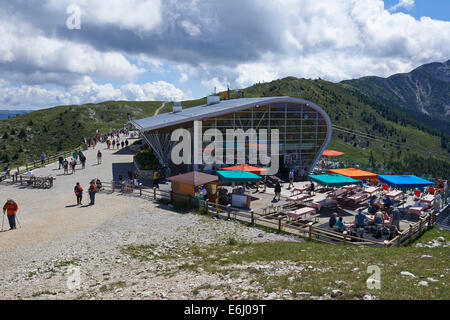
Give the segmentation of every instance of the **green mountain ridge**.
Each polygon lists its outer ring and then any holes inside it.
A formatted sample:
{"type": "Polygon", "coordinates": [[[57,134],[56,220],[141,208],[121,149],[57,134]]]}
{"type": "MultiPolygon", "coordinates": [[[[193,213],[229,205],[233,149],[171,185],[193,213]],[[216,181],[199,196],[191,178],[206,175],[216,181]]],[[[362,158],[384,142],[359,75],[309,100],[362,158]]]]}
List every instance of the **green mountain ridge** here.
{"type": "MultiPolygon", "coordinates": [[[[345,152],[341,159],[349,165],[373,170],[375,172],[410,173],[450,179],[450,136],[434,128],[417,121],[403,111],[390,107],[372,97],[365,95],[358,89],[345,83],[335,83],[323,80],[310,80],[288,77],[267,83],[260,83],[241,90],[246,97],[281,96],[291,96],[308,100],[323,108],[329,115],[334,125],[389,140],[386,142],[364,138],[357,132],[351,133],[335,130],[328,148],[345,152]]],[[[22,164],[28,159],[39,159],[39,155],[43,151],[49,154],[64,150],[69,150],[79,145],[83,137],[93,135],[97,129],[104,133],[111,128],[122,128],[129,115],[135,119],[152,116],[161,105],[161,101],[143,102],[121,101],[107,101],[103,103],[68,106],[61,106],[42,110],[0,121],[0,163],[22,164]]],[[[183,102],[183,109],[207,103],[205,98],[183,102]]],[[[167,103],[160,113],[172,111],[172,103],[167,103]]],[[[231,93],[232,97],[238,94],[236,90],[231,93]]]]}
{"type": "Polygon", "coordinates": [[[375,99],[388,106],[408,113],[408,115],[424,124],[428,125],[450,134],[450,60],[442,63],[432,63],[421,66],[408,73],[396,74],[386,78],[371,76],[353,80],[348,80],[341,82],[359,90],[367,96],[375,99]]]}

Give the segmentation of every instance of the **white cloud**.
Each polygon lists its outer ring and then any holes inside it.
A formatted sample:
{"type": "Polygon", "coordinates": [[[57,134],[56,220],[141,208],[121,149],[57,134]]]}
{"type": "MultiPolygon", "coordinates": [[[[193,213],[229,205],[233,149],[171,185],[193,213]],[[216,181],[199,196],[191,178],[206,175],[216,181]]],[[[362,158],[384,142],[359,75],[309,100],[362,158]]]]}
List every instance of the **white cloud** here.
{"type": "Polygon", "coordinates": [[[59,105],[94,103],[111,100],[150,101],[174,101],[191,99],[191,95],[185,93],[171,84],[163,81],[158,81],[150,83],[138,84],[129,84],[123,85],[117,88],[110,84],[97,84],[92,82],[88,83],[75,85],[66,89],[47,89],[36,86],[31,86],[23,85],[19,87],[7,87],[5,81],[0,81],[0,109],[30,109],[47,107],[59,105]]]}
{"type": "Polygon", "coordinates": [[[181,27],[182,26],[186,33],[188,33],[190,36],[195,37],[199,36],[201,33],[201,32],[200,28],[189,21],[188,20],[184,20],[180,22],[181,27]]]}
{"type": "Polygon", "coordinates": [[[214,93],[214,89],[217,92],[223,91],[227,90],[227,86],[229,82],[228,82],[226,78],[221,80],[217,77],[214,77],[210,79],[205,79],[201,80],[201,84],[208,90],[208,94],[214,93]]]}
{"type": "Polygon", "coordinates": [[[399,2],[388,10],[393,11],[394,11],[400,8],[404,8],[408,10],[412,9],[415,5],[415,0],[399,0],[399,2]]]}
{"type": "Polygon", "coordinates": [[[125,2],[121,0],[110,0],[106,1],[102,0],[48,0],[44,4],[48,10],[56,12],[65,12],[66,8],[71,5],[75,5],[79,7],[81,11],[81,29],[83,26],[84,22],[95,25],[114,25],[124,29],[133,30],[137,32],[145,32],[155,30],[161,22],[161,0],[128,0],[125,2]]]}
{"type": "Polygon", "coordinates": [[[86,76],[129,81],[133,80],[146,70],[130,63],[124,55],[118,52],[102,52],[87,44],[80,43],[48,37],[26,23],[19,21],[8,21],[2,20],[0,24],[0,41],[2,45],[0,49],[0,69],[4,69],[2,76],[17,81],[28,84],[35,84],[50,83],[64,85],[71,85],[82,82],[86,76]]]}

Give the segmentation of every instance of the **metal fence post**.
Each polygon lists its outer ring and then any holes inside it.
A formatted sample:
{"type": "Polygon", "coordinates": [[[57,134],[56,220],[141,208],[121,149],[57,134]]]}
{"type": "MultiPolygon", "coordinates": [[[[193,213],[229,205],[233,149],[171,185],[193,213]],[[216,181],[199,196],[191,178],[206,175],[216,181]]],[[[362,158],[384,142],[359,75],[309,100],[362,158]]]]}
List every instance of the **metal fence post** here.
{"type": "Polygon", "coordinates": [[[228,220],[230,220],[231,210],[231,206],[229,203],[227,206],[227,212],[228,220]]]}
{"type": "Polygon", "coordinates": [[[112,193],[116,192],[115,191],[115,181],[112,181],[111,184],[112,188],[111,186],[112,190],[112,193]]]}

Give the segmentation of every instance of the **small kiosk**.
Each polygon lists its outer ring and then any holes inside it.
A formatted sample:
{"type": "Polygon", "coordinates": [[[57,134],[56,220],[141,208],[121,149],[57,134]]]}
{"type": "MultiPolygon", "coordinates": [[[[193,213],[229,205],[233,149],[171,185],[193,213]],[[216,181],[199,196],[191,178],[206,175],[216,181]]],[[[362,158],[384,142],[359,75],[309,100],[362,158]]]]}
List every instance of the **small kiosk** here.
{"type": "Polygon", "coordinates": [[[206,198],[211,202],[215,203],[217,196],[218,177],[213,175],[206,174],[201,172],[194,171],[188,173],[175,176],[168,178],[169,181],[171,181],[171,196],[172,200],[185,202],[190,201],[196,197],[196,191],[203,186],[206,186],[207,194],[206,198]]]}

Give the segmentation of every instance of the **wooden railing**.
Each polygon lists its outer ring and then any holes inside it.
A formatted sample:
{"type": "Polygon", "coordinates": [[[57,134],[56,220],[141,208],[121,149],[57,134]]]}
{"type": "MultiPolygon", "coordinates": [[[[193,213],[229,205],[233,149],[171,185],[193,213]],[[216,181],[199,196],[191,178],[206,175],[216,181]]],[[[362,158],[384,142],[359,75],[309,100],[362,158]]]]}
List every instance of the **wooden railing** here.
{"type": "Polygon", "coordinates": [[[397,247],[409,245],[419,236],[435,224],[437,211],[433,210],[425,216],[420,218],[416,223],[411,223],[408,228],[404,230],[391,240],[376,241],[351,235],[346,232],[342,233],[332,230],[316,226],[312,222],[304,223],[297,221],[288,221],[285,215],[281,216],[273,216],[256,212],[252,210],[244,210],[237,208],[231,207],[196,199],[191,196],[143,186],[134,186],[129,182],[124,182],[113,181],[103,183],[103,192],[119,192],[126,194],[142,197],[152,201],[157,201],[161,199],[186,201],[192,209],[203,209],[206,213],[220,216],[227,219],[231,219],[243,222],[252,225],[277,231],[277,232],[290,234],[314,241],[347,245],[363,245],[375,247],[397,247]]]}

